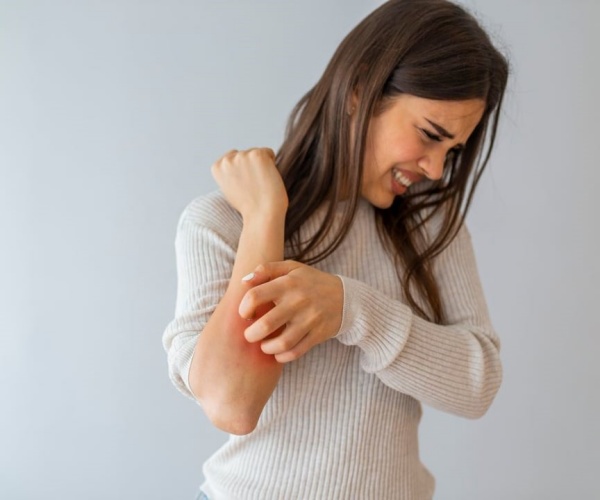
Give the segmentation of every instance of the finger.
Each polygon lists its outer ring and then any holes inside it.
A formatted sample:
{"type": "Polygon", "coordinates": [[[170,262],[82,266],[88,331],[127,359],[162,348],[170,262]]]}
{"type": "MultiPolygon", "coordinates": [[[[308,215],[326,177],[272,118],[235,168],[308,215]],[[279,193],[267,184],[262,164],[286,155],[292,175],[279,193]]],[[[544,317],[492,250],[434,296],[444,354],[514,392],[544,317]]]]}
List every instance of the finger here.
{"type": "Polygon", "coordinates": [[[294,347],[290,349],[280,353],[276,353],[274,356],[277,361],[281,363],[287,363],[298,359],[305,354],[317,344],[313,338],[312,332],[308,332],[294,347]]]}
{"type": "Polygon", "coordinates": [[[274,161],[275,161],[276,156],[274,150],[270,148],[265,148],[265,151],[270,158],[274,161]]]}
{"type": "Polygon", "coordinates": [[[227,151],[224,155],[223,155],[216,161],[212,164],[211,168],[211,172],[213,176],[214,177],[217,173],[218,170],[221,169],[223,161],[230,158],[231,157],[238,153],[238,150],[234,149],[227,151]]]}
{"type": "Polygon", "coordinates": [[[244,336],[248,342],[256,342],[265,339],[279,329],[285,326],[289,314],[286,314],[282,307],[275,307],[264,314],[244,331],[244,336]]]}
{"type": "Polygon", "coordinates": [[[285,290],[281,283],[276,281],[270,281],[256,286],[247,291],[244,295],[239,305],[238,312],[242,318],[252,319],[256,313],[256,309],[265,304],[278,303],[285,290]]]}
{"type": "Polygon", "coordinates": [[[254,273],[256,275],[262,275],[267,277],[267,280],[273,280],[279,277],[286,275],[292,271],[299,268],[304,265],[300,263],[292,260],[288,260],[284,261],[280,261],[265,263],[260,265],[255,268],[254,273]]]}
{"type": "Polygon", "coordinates": [[[225,159],[229,159],[237,154],[238,154],[239,151],[236,149],[231,149],[222,156],[217,163],[225,159]]]}
{"type": "Polygon", "coordinates": [[[267,339],[261,342],[261,349],[264,353],[274,355],[285,353],[295,349],[298,345],[308,333],[309,329],[304,326],[297,324],[287,324],[279,335],[267,339]]]}
{"type": "Polygon", "coordinates": [[[256,286],[265,283],[269,281],[269,276],[264,273],[258,271],[254,271],[246,275],[242,278],[242,282],[244,282],[252,286],[256,286]]]}
{"type": "Polygon", "coordinates": [[[243,152],[251,157],[255,157],[261,159],[267,158],[274,162],[275,158],[275,153],[271,148],[261,147],[253,147],[243,152]]]}

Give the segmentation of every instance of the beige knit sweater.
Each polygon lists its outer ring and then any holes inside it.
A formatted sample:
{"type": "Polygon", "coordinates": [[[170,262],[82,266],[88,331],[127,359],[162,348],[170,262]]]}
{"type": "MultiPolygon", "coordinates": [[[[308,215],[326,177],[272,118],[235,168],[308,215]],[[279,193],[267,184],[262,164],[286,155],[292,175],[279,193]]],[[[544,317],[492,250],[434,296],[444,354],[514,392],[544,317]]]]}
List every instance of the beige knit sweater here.
{"type": "MultiPolygon", "coordinates": [[[[318,346],[299,359],[284,366],[283,376],[264,410],[256,429],[247,436],[234,436],[204,464],[205,483],[201,486],[211,500],[332,499],[430,499],[434,490],[434,478],[419,459],[418,428],[423,404],[473,419],[485,414],[499,387],[502,375],[498,341],[489,319],[468,231],[464,226],[449,247],[437,259],[434,266],[448,322],[440,326],[417,317],[407,305],[392,260],[383,247],[376,231],[373,209],[364,199],[359,205],[353,226],[338,250],[314,267],[341,276],[344,288],[343,322],[336,337],[318,346]]],[[[181,215],[176,238],[178,285],[175,318],[164,331],[163,342],[168,355],[169,376],[180,391],[190,397],[188,373],[196,340],[227,287],[242,226],[241,218],[218,192],[194,200],[181,215]]],[[[304,237],[315,232],[325,212],[319,211],[301,229],[304,237]]]]}

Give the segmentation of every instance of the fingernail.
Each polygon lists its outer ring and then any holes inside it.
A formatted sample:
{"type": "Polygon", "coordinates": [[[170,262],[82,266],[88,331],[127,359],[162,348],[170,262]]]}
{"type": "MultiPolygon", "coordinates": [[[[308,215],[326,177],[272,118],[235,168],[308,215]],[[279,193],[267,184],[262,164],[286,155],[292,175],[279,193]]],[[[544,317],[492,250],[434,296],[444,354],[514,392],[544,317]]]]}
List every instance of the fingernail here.
{"type": "Polygon", "coordinates": [[[254,277],[254,273],[250,273],[248,274],[242,278],[242,281],[249,281],[253,279],[254,277]]]}

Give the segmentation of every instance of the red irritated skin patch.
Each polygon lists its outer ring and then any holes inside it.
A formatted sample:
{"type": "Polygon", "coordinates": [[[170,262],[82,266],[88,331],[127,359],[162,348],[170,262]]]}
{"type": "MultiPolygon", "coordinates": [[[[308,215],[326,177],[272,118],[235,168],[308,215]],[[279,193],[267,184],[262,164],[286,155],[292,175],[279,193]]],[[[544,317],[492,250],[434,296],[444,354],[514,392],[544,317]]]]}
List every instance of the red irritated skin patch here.
{"type": "MultiPolygon", "coordinates": [[[[244,344],[242,347],[245,352],[254,359],[256,363],[261,363],[266,365],[279,364],[273,355],[264,353],[261,349],[262,341],[258,342],[249,342],[244,338],[244,330],[268,312],[274,307],[274,303],[269,304],[263,304],[257,307],[255,313],[254,318],[249,320],[242,318],[238,315],[235,324],[231,325],[230,331],[234,331],[236,336],[239,336],[240,342],[244,344]]],[[[262,340],[273,338],[280,334],[285,327],[281,327],[262,340]]]]}
{"type": "MultiPolygon", "coordinates": [[[[254,320],[243,319],[237,312],[241,299],[241,295],[225,295],[214,314],[218,315],[219,330],[212,330],[205,333],[216,337],[208,347],[204,345],[194,354],[194,362],[203,367],[204,373],[190,370],[190,387],[210,420],[218,428],[226,432],[240,435],[247,434],[255,428],[265,405],[275,387],[283,369],[283,365],[277,361],[273,355],[265,354],[261,349],[261,342],[249,343],[244,335],[246,329],[254,320]]],[[[269,304],[257,311],[256,318],[266,313],[274,305],[269,304]]]]}

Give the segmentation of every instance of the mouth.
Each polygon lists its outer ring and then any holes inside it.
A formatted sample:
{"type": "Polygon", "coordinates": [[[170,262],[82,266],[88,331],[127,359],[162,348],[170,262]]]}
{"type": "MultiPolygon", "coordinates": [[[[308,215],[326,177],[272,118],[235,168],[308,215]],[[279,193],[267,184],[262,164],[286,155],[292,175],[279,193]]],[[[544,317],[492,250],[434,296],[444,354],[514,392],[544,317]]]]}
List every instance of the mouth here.
{"type": "Polygon", "coordinates": [[[414,181],[410,179],[405,174],[398,170],[394,168],[393,170],[392,168],[392,174],[395,181],[400,185],[407,189],[408,188],[412,185],[414,181]]]}

